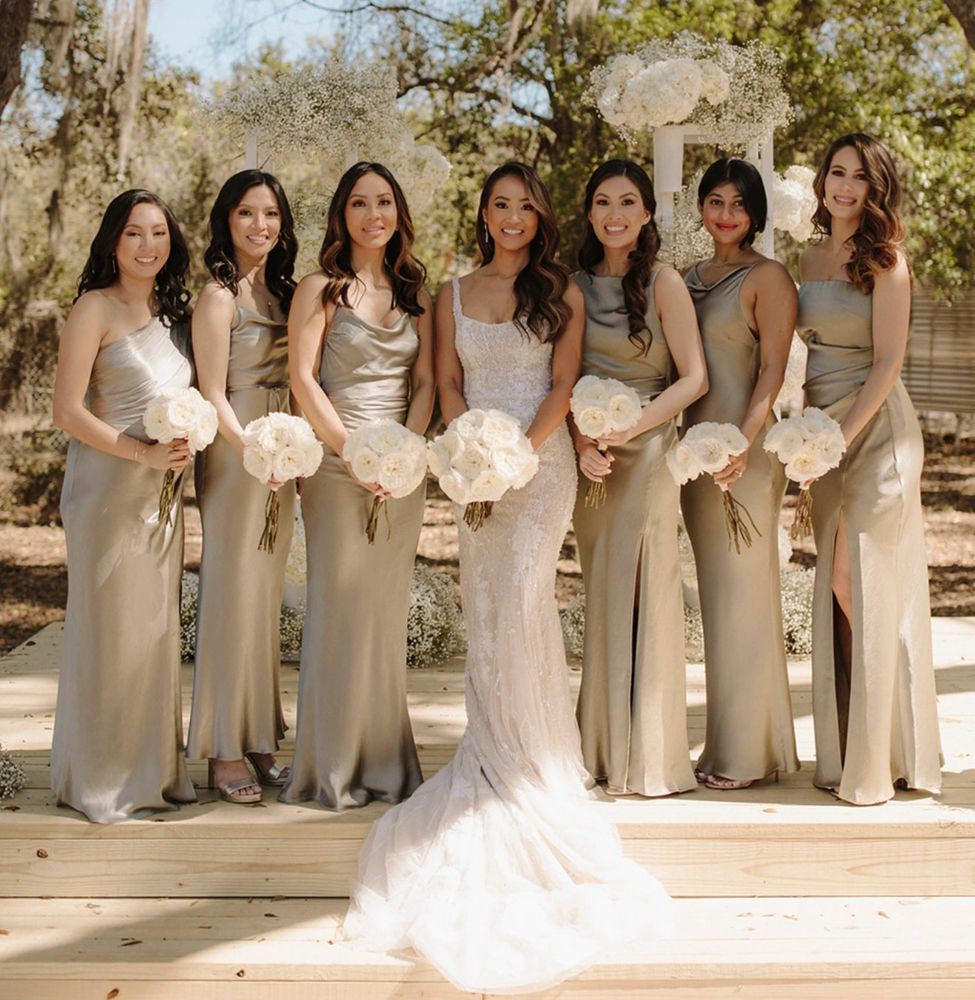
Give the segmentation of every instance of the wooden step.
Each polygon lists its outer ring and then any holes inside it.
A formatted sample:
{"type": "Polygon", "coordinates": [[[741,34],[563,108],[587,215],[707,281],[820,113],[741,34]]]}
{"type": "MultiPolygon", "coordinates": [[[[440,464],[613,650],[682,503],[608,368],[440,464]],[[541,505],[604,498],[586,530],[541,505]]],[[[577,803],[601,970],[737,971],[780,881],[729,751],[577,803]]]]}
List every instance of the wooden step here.
{"type": "MultiPolygon", "coordinates": [[[[366,952],[334,941],[345,905],[334,901],[264,899],[245,900],[5,900],[0,926],[0,958],[4,1000],[156,1000],[174,998],[181,1000],[392,1000],[440,1000],[473,996],[456,990],[410,951],[391,955],[366,952]]],[[[659,1000],[749,998],[784,1000],[970,1000],[975,993],[975,954],[970,937],[975,921],[975,898],[931,899],[881,897],[821,900],[769,899],[680,900],[675,934],[665,941],[638,943],[605,958],[569,983],[534,996],[578,1000],[659,1000]]]]}
{"type": "MultiPolygon", "coordinates": [[[[592,807],[617,826],[628,854],[651,870],[675,896],[975,896],[975,786],[971,740],[975,719],[975,666],[958,655],[958,642],[942,644],[937,672],[946,760],[944,793],[937,797],[905,792],[881,807],[858,808],[839,803],[811,786],[812,731],[808,697],[809,663],[790,666],[803,771],[730,794],[703,789],[661,800],[599,798],[592,807]]],[[[49,789],[48,767],[60,626],[50,626],[0,662],[0,738],[28,768],[29,787],[0,806],[0,896],[301,896],[344,897],[361,841],[384,806],[378,804],[336,815],[316,807],[282,806],[269,790],[262,805],[246,807],[215,801],[212,793],[200,791],[200,803],[147,820],[103,826],[88,823],[80,814],[55,806],[49,789]]],[[[462,661],[456,660],[441,669],[409,672],[411,711],[425,773],[430,775],[448,761],[464,727],[462,661]]],[[[687,673],[693,755],[703,734],[703,671],[695,664],[687,673]]],[[[286,715],[293,721],[297,672],[287,667],[282,678],[286,715]]],[[[975,635],[975,622],[952,620],[944,632],[966,641],[975,635]]],[[[192,765],[194,778],[202,784],[204,766],[192,765]]],[[[294,745],[288,740],[280,757],[286,763],[294,745]]],[[[188,698],[190,667],[185,667],[183,688],[188,698]]]]}

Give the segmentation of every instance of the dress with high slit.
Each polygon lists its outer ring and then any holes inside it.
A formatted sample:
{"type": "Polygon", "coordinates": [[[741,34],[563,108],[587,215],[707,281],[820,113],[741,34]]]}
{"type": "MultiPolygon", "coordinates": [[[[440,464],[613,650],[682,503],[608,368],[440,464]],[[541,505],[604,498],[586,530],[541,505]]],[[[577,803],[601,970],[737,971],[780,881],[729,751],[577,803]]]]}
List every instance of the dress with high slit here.
{"type": "MultiPolygon", "coordinates": [[[[259,549],[269,490],[244,469],[242,457],[221,435],[197,458],[196,489],[202,524],[202,536],[193,698],[186,756],[237,761],[247,753],[274,753],[285,730],[278,684],[280,661],[279,625],[285,567],[294,523],[295,484],[291,480],[278,489],[279,529],[273,554],[259,549]]],[[[231,331],[226,396],[242,427],[272,412],[288,412],[287,326],[238,303],[231,331]]]]}
{"type": "MultiPolygon", "coordinates": [[[[341,810],[377,800],[394,804],[409,796],[423,781],[407,708],[406,683],[407,628],[412,572],[425,508],[425,482],[407,497],[389,500],[372,545],[365,532],[374,496],[352,478],[343,459],[327,448],[320,469],[304,482],[301,502],[307,549],[307,605],[301,651],[295,753],[289,780],[279,798],[286,803],[317,801],[328,809],[341,810]]],[[[404,422],[409,406],[412,367],[419,352],[419,338],[411,318],[405,314],[390,328],[366,321],[347,308],[339,306],[324,340],[319,381],[348,432],[379,417],[404,422]]]]}
{"type": "MultiPolygon", "coordinates": [[[[852,442],[839,465],[812,484],[812,512],[817,556],[813,619],[813,705],[817,758],[815,785],[837,789],[840,798],[861,805],[889,800],[895,780],[903,780],[910,787],[937,792],[941,786],[941,754],[931,640],[930,607],[920,488],[924,444],[913,405],[899,377],[876,413],[852,442]],[[832,586],[833,551],[840,515],[844,520],[850,560],[853,612],[850,675],[837,667],[832,586]]],[[[798,331],[808,348],[805,390],[807,405],[818,407],[842,422],[869,374],[873,361],[872,298],[845,280],[806,281],[801,287],[798,331]]]]}
{"type": "MultiPolygon", "coordinates": [[[[575,459],[567,428],[563,424],[541,445],[539,470],[526,487],[505,494],[475,533],[458,516],[462,598],[468,641],[465,681],[468,724],[454,758],[409,799],[376,821],[361,852],[344,931],[347,937],[377,949],[414,948],[458,988],[483,993],[529,992],[551,986],[632,940],[649,940],[671,916],[670,901],[657,881],[624,856],[615,830],[592,810],[582,758],[555,598],[556,565],[576,493],[575,459]]],[[[510,323],[483,323],[465,316],[457,282],[453,286],[456,346],[463,370],[465,399],[470,407],[502,409],[527,427],[551,386],[552,347],[510,323]]]]}
{"type": "MultiPolygon", "coordinates": [[[[168,521],[160,522],[158,507],[165,472],[107,453],[73,438],[69,445],[61,502],[68,561],[68,597],[61,653],[51,763],[51,783],[59,803],[83,812],[93,822],[110,823],[196,800],[183,755],[180,679],[180,630],[179,603],[183,548],[183,519],[180,477],[168,521]]],[[[148,441],[142,418],[149,402],[163,390],[187,388],[193,376],[185,327],[167,328],[157,316],[143,327],[100,348],[94,360],[86,400],[87,409],[110,426],[140,441],[148,441]]]]}
{"type": "MultiPolygon", "coordinates": [[[[764,428],[757,434],[749,450],[746,471],[731,489],[735,498],[745,505],[756,525],[751,544],[737,552],[729,542],[720,489],[706,473],[682,486],[681,505],[696,564],[704,640],[707,709],[705,743],[697,765],[698,771],[739,781],[758,780],[774,772],[798,770],[782,620],[778,539],[779,515],[786,482],[781,464],[763,449],[765,434],[775,421],[771,413],[764,428]]],[[[704,284],[695,264],[684,278],[695,306],[708,371],[709,391],[685,410],[685,429],[705,421],[742,424],[759,374],[760,348],[758,335],[749,328],[740,302],[741,288],[754,263],[736,267],[711,284],[704,284]]]]}
{"type": "MultiPolygon", "coordinates": [[[[687,727],[683,604],[678,547],[678,488],[666,466],[665,456],[676,440],[676,421],[671,419],[610,450],[615,459],[606,481],[606,501],[599,509],[585,506],[589,481],[581,476],[573,518],[586,594],[585,637],[578,714],[585,765],[597,780],[606,779],[610,791],[656,796],[693,789],[697,786],[690,762],[687,727]]],[[[586,322],[582,374],[620,380],[635,390],[645,406],[673,382],[676,370],[655,307],[653,284],[659,271],[655,271],[647,290],[646,323],[652,340],[646,353],[630,341],[621,278],[579,272],[576,276],[586,302],[586,322]]]]}

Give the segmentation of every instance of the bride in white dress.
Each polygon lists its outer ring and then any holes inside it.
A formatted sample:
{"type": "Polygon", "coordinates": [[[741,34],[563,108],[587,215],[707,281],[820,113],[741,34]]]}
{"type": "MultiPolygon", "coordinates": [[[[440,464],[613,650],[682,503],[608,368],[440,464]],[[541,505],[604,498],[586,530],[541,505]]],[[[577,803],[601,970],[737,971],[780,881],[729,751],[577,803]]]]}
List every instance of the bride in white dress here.
{"type": "Polygon", "coordinates": [[[438,380],[442,412],[448,423],[470,407],[501,409],[518,418],[540,457],[539,472],[525,488],[505,495],[475,534],[458,517],[462,596],[468,639],[466,674],[467,728],[452,762],[375,824],[362,849],[344,935],[379,950],[413,947],[459,989],[514,994],[550,987],[632,940],[660,934],[670,922],[671,903],[659,883],[636,864],[625,859],[615,830],[593,812],[570,691],[554,590],[557,557],[569,523],[575,495],[575,458],[564,418],[580,364],[584,311],[581,292],[555,257],[559,238],[548,194],[532,167],[510,162],[491,173],[481,194],[477,237],[484,265],[441,290],[437,306],[438,380]]]}

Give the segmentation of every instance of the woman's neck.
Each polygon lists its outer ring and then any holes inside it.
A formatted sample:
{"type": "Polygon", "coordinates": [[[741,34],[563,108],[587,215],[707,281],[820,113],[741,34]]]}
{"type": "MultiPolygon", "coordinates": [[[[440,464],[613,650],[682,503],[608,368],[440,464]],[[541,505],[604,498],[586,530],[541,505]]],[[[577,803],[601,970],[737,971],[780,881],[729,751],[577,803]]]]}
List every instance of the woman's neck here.
{"type": "Polygon", "coordinates": [[[622,248],[604,248],[603,258],[593,268],[593,272],[600,276],[624,277],[630,269],[630,253],[635,249],[635,245],[622,248]]]}
{"type": "Polygon", "coordinates": [[[514,281],[518,275],[528,264],[530,260],[529,248],[525,247],[513,252],[496,246],[494,255],[490,261],[482,267],[482,272],[487,275],[507,280],[514,281]]]}
{"type": "Polygon", "coordinates": [[[357,279],[368,287],[389,287],[389,278],[386,272],[385,263],[385,246],[381,248],[363,248],[353,244],[350,256],[350,266],[357,279]]]}

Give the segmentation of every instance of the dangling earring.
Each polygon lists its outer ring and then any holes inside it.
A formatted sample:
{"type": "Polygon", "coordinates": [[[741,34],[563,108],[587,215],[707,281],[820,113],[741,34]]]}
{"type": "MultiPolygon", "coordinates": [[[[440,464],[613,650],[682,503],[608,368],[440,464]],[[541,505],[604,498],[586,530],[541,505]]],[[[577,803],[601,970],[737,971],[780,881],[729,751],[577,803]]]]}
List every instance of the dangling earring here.
{"type": "Polygon", "coordinates": [[[492,242],[492,238],[490,234],[488,225],[485,219],[482,218],[481,222],[483,229],[483,237],[485,242],[489,244],[492,242]]]}
{"type": "Polygon", "coordinates": [[[114,276],[118,276],[118,267],[116,258],[114,252],[110,257],[112,268],[112,272],[114,276]]]}

